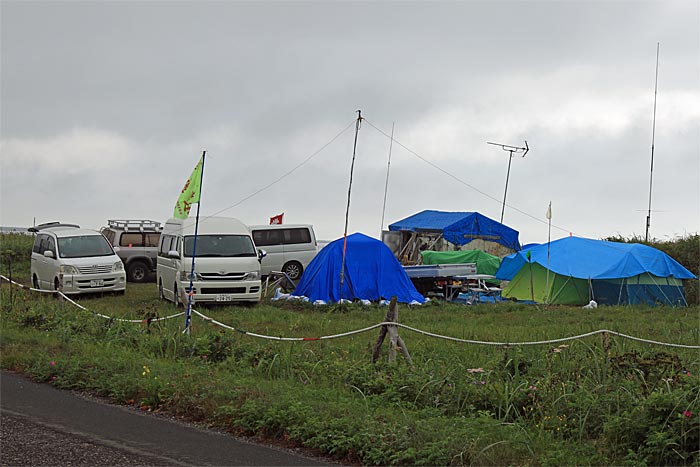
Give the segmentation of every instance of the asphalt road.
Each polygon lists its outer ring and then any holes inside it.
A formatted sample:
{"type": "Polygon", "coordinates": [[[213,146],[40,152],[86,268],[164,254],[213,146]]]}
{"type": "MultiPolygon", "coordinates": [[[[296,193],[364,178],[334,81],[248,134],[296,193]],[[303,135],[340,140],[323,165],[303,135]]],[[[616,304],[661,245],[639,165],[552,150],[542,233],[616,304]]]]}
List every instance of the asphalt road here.
{"type": "Polygon", "coordinates": [[[22,376],[2,371],[0,378],[0,466],[69,466],[73,467],[102,466],[311,466],[331,464],[290,451],[262,445],[234,438],[230,435],[204,429],[151,414],[142,413],[132,408],[112,405],[68,391],[59,390],[49,385],[35,383],[22,376]]]}

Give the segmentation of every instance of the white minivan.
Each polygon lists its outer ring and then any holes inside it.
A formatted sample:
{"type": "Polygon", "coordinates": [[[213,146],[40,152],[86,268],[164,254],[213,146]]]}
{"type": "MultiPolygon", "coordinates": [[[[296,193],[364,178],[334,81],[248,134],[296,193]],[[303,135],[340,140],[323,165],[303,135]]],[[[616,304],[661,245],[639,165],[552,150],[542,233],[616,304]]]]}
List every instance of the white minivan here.
{"type": "Polygon", "coordinates": [[[61,290],[65,295],[74,294],[104,292],[113,292],[124,293],[126,286],[126,276],[123,263],[105,237],[97,231],[79,228],[77,225],[54,222],[38,225],[27,230],[36,233],[31,255],[31,275],[33,288],[45,290],[61,290]]]}
{"type": "Polygon", "coordinates": [[[261,275],[266,276],[274,271],[283,272],[291,279],[298,280],[309,263],[316,255],[318,251],[318,245],[312,225],[302,224],[276,224],[274,225],[259,225],[250,227],[256,247],[264,248],[267,253],[261,264],[261,275]]]}
{"type": "Polygon", "coordinates": [[[172,301],[177,305],[187,304],[192,268],[193,251],[195,258],[195,267],[192,282],[193,303],[259,302],[261,294],[260,261],[266,253],[261,250],[257,250],[247,226],[237,219],[221,217],[206,217],[200,219],[195,243],[195,219],[169,219],[162,230],[158,252],[156,273],[160,299],[172,301]]]}

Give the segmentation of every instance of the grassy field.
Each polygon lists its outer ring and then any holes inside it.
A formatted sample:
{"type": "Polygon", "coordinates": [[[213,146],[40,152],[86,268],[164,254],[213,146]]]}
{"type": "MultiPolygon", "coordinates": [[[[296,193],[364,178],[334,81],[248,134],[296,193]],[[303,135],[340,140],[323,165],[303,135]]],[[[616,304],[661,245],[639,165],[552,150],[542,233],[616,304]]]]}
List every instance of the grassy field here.
{"type": "MultiPolygon", "coordinates": [[[[105,319],[47,295],[14,288],[2,285],[2,368],[20,371],[61,388],[86,390],[120,403],[168,413],[240,434],[301,446],[345,462],[372,465],[698,465],[700,438],[700,356],[697,350],[647,344],[616,337],[598,335],[562,343],[528,346],[490,346],[454,342],[399,329],[414,362],[411,367],[400,357],[388,364],[386,342],[377,365],[370,361],[378,330],[330,340],[286,342],[258,338],[218,327],[195,316],[192,335],[182,335],[183,318],[138,324],[105,319]]],[[[547,309],[507,304],[468,306],[444,305],[399,308],[400,323],[437,334],[472,340],[522,342],[555,339],[605,329],[661,342],[691,345],[699,344],[698,309],[647,308],[547,309]]],[[[201,309],[203,313],[240,330],[273,336],[319,337],[365,328],[382,321],[387,309],[376,306],[314,307],[299,302],[260,306],[201,309]]],[[[85,297],[78,302],[91,311],[115,317],[140,319],[176,313],[174,306],[158,302],[154,284],[130,285],[125,296],[85,297]]]]}
{"type": "MultiPolygon", "coordinates": [[[[691,349],[635,341],[607,334],[539,345],[479,345],[453,341],[398,329],[414,362],[411,367],[400,355],[390,364],[385,341],[378,363],[372,364],[372,351],[380,329],[332,339],[288,342],[261,338],[222,328],[195,316],[191,335],[182,334],[184,317],[161,321],[148,320],[178,312],[172,304],[158,302],[155,284],[129,284],[125,296],[83,297],[76,299],[88,312],[50,296],[3,284],[1,288],[0,347],[2,368],[21,372],[60,388],[83,390],[149,411],[163,412],[238,434],[298,447],[353,465],[700,465],[700,351],[691,349]],[[133,324],[99,317],[93,313],[145,321],[133,324]]],[[[510,343],[552,340],[606,329],[657,342],[695,346],[700,344],[700,308],[603,307],[592,310],[564,307],[547,308],[512,304],[464,306],[441,303],[415,307],[399,306],[399,323],[432,333],[460,339],[510,343]]],[[[283,337],[318,337],[345,333],[377,324],[384,319],[386,307],[356,305],[315,307],[297,301],[245,307],[202,307],[201,312],[238,330],[283,337]]],[[[19,255],[13,264],[14,275],[28,284],[28,266],[19,255]]]]}

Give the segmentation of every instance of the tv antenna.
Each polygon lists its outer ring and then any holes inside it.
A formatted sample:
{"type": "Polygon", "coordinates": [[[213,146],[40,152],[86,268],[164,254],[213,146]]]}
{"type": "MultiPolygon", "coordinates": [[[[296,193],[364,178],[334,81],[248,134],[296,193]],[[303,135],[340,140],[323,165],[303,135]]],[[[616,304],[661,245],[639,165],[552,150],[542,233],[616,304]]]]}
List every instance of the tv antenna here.
{"type": "Polygon", "coordinates": [[[500,143],[488,142],[486,143],[492,145],[499,146],[505,151],[509,151],[508,167],[506,179],[502,210],[500,222],[503,223],[504,212],[505,208],[507,191],[511,166],[512,159],[515,154],[522,154],[523,159],[529,151],[529,147],[527,142],[525,139],[525,147],[519,147],[500,143]]]}

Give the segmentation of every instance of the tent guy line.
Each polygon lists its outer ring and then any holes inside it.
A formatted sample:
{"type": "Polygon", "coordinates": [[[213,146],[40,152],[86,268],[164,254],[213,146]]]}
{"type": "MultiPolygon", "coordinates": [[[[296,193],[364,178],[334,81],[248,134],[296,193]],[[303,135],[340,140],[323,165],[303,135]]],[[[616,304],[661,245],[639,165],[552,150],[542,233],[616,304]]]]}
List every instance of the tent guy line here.
{"type": "MultiPolygon", "coordinates": [[[[500,204],[503,204],[501,200],[479,189],[442,168],[436,164],[423,157],[400,142],[395,136],[391,136],[376,126],[370,121],[364,118],[365,122],[384,136],[391,139],[394,142],[413,155],[432,167],[460,183],[482,195],[500,204]]],[[[506,206],[532,219],[545,224],[549,224],[548,220],[544,220],[526,212],[512,205],[505,203],[506,206]]],[[[566,229],[552,224],[553,227],[567,233],[576,234],[570,229],[566,229]]]]}
{"type": "Polygon", "coordinates": [[[357,122],[354,118],[346,127],[339,132],[326,143],[301,162],[288,171],[283,174],[273,181],[229,206],[219,210],[210,215],[202,217],[201,221],[205,221],[207,218],[216,216],[222,213],[240,205],[246,201],[265,191],[289,176],[304,165],[313,159],[334,142],[347,131],[357,122]]]}
{"type": "MultiPolygon", "coordinates": [[[[215,216],[238,206],[280,182],[289,176],[321,153],[354,125],[355,125],[358,119],[353,119],[347,126],[340,131],[327,142],[301,162],[271,182],[250,194],[242,198],[235,203],[219,210],[208,216],[202,217],[202,221],[209,217],[215,216]]],[[[502,205],[502,200],[501,200],[481,190],[464,180],[450,173],[435,163],[422,156],[379,128],[363,116],[362,120],[379,133],[394,142],[412,155],[461,184],[475,191],[485,197],[502,205]]],[[[510,204],[506,203],[505,206],[532,219],[545,224],[549,224],[549,221],[540,218],[510,204]]],[[[579,235],[569,229],[552,224],[552,227],[568,234],[579,235]]]]}

